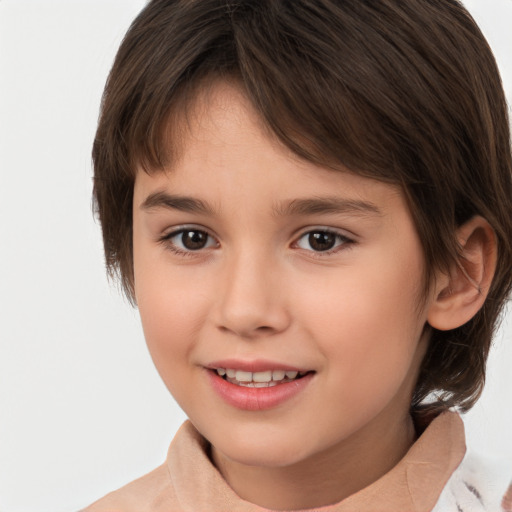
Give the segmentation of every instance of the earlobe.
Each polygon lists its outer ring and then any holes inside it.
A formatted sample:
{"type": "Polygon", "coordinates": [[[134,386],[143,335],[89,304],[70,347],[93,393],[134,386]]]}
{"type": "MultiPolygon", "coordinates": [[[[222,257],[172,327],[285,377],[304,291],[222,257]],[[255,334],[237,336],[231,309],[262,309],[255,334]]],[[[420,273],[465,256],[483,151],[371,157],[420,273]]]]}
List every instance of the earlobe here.
{"type": "Polygon", "coordinates": [[[457,236],[461,248],[460,259],[451,267],[449,275],[444,274],[438,276],[434,292],[434,297],[430,306],[427,319],[429,324],[433,327],[440,330],[449,330],[459,327],[467,322],[479,311],[486,299],[495,272],[497,252],[496,239],[493,229],[485,219],[479,216],[475,216],[458,229],[457,236]]]}

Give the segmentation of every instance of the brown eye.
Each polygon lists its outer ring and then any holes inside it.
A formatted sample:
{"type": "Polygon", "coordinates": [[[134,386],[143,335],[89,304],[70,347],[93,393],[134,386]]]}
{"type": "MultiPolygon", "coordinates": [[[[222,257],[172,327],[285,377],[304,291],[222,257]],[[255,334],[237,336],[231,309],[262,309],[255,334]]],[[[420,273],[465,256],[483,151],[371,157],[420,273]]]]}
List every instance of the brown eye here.
{"type": "Polygon", "coordinates": [[[310,232],[308,238],[308,242],[311,248],[316,251],[325,251],[333,248],[336,242],[336,235],[332,233],[328,232],[310,232]]]}
{"type": "Polygon", "coordinates": [[[209,235],[203,231],[195,230],[182,231],[181,240],[184,248],[191,250],[198,250],[204,248],[207,244],[209,235]]]}
{"type": "Polygon", "coordinates": [[[310,231],[301,236],[297,242],[297,246],[308,251],[319,252],[326,252],[351,243],[353,241],[339,233],[332,231],[319,229],[317,230],[310,231]]]}
{"type": "Polygon", "coordinates": [[[218,245],[217,241],[206,231],[199,229],[185,228],[173,232],[163,237],[161,241],[170,249],[174,252],[182,254],[200,251],[204,249],[216,248],[218,245]]]}

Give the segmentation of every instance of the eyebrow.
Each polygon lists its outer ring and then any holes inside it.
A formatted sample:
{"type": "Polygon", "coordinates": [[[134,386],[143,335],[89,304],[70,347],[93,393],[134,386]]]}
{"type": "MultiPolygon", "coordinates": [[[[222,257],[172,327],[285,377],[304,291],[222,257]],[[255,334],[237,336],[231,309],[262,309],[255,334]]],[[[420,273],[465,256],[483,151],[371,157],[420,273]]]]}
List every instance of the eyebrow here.
{"type": "Polygon", "coordinates": [[[147,211],[159,208],[170,209],[191,213],[210,215],[215,215],[215,212],[211,206],[205,202],[199,199],[186,196],[168,194],[167,192],[159,191],[149,195],[140,206],[141,209],[147,211]]]}
{"type": "MultiPolygon", "coordinates": [[[[274,205],[273,210],[274,216],[279,216],[335,214],[349,214],[364,215],[371,214],[380,216],[382,213],[380,209],[372,203],[358,200],[352,200],[336,197],[324,197],[320,198],[310,198],[296,199],[274,205]]],[[[149,195],[139,207],[143,210],[151,210],[160,208],[177,210],[189,213],[208,215],[212,216],[216,214],[215,210],[207,203],[199,199],[187,196],[175,195],[162,191],[158,191],[149,195]]]]}
{"type": "Polygon", "coordinates": [[[323,197],[321,198],[314,198],[296,199],[284,204],[275,205],[273,210],[276,216],[310,215],[327,214],[347,214],[366,215],[370,214],[379,216],[383,214],[380,209],[372,203],[358,200],[353,200],[336,197],[323,197]]]}

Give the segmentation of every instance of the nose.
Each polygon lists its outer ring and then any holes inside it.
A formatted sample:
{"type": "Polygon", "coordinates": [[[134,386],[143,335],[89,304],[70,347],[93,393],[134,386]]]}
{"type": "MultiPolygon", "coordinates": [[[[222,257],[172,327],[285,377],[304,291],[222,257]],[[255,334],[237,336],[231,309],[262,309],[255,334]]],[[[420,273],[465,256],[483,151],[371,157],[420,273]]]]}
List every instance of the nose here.
{"type": "Polygon", "coordinates": [[[222,330],[247,339],[273,335],[285,331],[290,323],[290,316],[287,306],[287,299],[283,285],[284,277],[277,263],[269,261],[268,257],[252,253],[238,256],[231,261],[227,262],[223,274],[222,285],[219,291],[218,310],[218,327],[222,330]]]}

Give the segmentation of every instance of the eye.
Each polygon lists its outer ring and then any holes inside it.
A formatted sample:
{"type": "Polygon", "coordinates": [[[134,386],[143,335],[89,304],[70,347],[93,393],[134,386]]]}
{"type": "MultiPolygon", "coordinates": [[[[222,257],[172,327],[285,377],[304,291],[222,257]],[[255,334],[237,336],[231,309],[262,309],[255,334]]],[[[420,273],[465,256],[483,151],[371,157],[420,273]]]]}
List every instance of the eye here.
{"type": "Polygon", "coordinates": [[[316,229],[318,230],[313,230],[306,233],[301,236],[296,243],[299,248],[316,252],[328,252],[336,249],[336,248],[353,242],[349,238],[344,236],[339,233],[333,231],[322,229],[316,229]]]}
{"type": "Polygon", "coordinates": [[[215,239],[204,230],[189,228],[185,228],[173,232],[163,237],[162,242],[167,243],[172,250],[179,253],[187,253],[218,246],[218,245],[215,239]]]}

